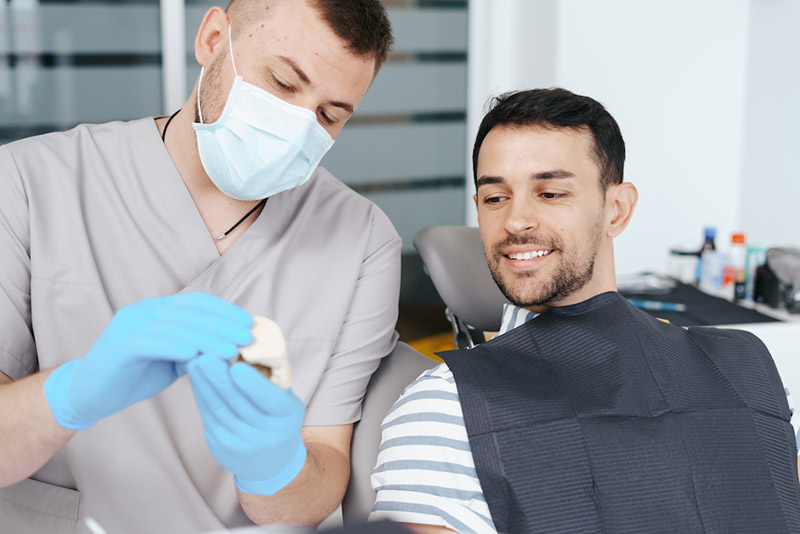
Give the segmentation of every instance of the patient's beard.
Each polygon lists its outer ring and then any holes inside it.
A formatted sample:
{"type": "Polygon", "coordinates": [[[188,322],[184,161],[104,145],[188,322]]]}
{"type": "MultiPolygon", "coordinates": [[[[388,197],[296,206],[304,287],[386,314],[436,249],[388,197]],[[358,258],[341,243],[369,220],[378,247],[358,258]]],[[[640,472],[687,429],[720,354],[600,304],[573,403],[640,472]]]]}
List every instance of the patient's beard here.
{"type": "Polygon", "coordinates": [[[492,277],[505,297],[516,306],[525,308],[544,305],[555,305],[584,287],[592,278],[594,271],[594,265],[601,241],[600,226],[594,226],[588,249],[582,253],[576,247],[565,249],[562,241],[556,236],[546,238],[532,234],[524,236],[511,236],[494,246],[491,256],[487,258],[492,277]],[[502,267],[503,257],[501,251],[508,246],[533,244],[553,250],[545,265],[528,271],[514,272],[502,267]]]}

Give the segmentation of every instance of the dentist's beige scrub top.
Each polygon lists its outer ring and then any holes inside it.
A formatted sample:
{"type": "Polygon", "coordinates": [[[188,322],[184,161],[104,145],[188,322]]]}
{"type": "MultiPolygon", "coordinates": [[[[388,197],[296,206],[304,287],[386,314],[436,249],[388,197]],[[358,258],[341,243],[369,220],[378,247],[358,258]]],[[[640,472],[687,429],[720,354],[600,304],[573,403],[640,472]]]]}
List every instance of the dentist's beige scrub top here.
{"type": "MultiPolygon", "coordinates": [[[[348,424],[360,419],[360,402],[371,373],[395,345],[401,240],[384,213],[321,168],[302,186],[271,197],[257,221],[220,257],[195,206],[161,140],[152,117],[130,122],[78,127],[68,132],[47,135],[0,146],[0,370],[15,379],[84,355],[119,308],[144,298],[190,291],[208,292],[229,300],[254,313],[275,319],[285,333],[295,381],[292,389],[307,406],[306,425],[348,424]]],[[[88,532],[82,518],[92,516],[110,533],[195,533],[250,524],[238,503],[232,476],[218,465],[206,447],[201,420],[186,376],[161,394],[115,414],[76,434],[35,477],[0,491],[0,532],[48,532],[88,532]]]]}

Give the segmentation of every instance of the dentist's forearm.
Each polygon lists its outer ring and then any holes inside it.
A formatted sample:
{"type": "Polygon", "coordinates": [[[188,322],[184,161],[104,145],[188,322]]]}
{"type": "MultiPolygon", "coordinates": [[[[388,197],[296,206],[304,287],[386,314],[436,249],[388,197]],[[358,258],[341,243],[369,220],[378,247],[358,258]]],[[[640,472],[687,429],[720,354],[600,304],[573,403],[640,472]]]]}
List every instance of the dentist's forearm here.
{"type": "Polygon", "coordinates": [[[55,421],[44,394],[44,382],[52,372],[52,368],[12,382],[6,375],[0,373],[0,487],[9,486],[32,475],[43,465],[74,435],[75,431],[64,429],[55,421]]]}
{"type": "Polygon", "coordinates": [[[349,479],[349,459],[338,450],[325,444],[306,442],[307,452],[306,463],[298,476],[287,486],[272,496],[264,496],[244,493],[239,490],[239,501],[248,517],[257,525],[283,524],[288,525],[305,525],[316,526],[331,514],[341,502],[349,479]]]}

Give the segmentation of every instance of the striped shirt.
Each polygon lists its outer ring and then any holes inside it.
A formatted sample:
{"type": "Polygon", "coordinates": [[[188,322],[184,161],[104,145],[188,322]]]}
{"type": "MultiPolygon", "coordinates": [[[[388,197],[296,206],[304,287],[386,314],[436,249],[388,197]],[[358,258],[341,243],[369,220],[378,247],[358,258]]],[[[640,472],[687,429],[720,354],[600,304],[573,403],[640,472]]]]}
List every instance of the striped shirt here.
{"type": "MultiPolygon", "coordinates": [[[[454,377],[446,364],[442,364],[424,373],[408,386],[386,416],[382,425],[382,440],[375,469],[370,482],[378,495],[369,520],[389,519],[400,522],[445,526],[458,532],[497,533],[476,473],[454,377]]],[[[499,335],[523,324],[535,316],[532,312],[506,304],[499,335]]]]}
{"type": "MultiPolygon", "coordinates": [[[[382,440],[375,468],[371,477],[372,486],[376,493],[376,502],[370,515],[370,520],[388,519],[399,522],[443,526],[459,532],[482,533],[497,533],[475,469],[454,377],[446,364],[442,364],[425,372],[407,387],[385,417],[382,426],[382,440]]],[[[536,317],[533,312],[507,304],[504,308],[499,336],[536,317]]],[[[795,416],[791,397],[786,389],[796,435],[799,417],[795,416]]]]}

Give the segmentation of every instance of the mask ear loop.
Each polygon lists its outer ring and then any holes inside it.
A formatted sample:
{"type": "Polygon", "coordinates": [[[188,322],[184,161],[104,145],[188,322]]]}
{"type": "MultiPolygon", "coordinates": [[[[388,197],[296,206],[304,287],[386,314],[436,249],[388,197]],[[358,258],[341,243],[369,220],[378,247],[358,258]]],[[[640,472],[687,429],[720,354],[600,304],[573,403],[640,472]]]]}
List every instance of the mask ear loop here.
{"type": "Polygon", "coordinates": [[[203,122],[202,111],[200,103],[200,93],[204,71],[204,67],[201,67],[201,71],[199,77],[198,83],[197,98],[197,107],[199,119],[201,124],[205,123],[203,122]]]}
{"type": "MultiPolygon", "coordinates": [[[[199,77],[198,83],[197,100],[197,107],[199,119],[201,124],[204,123],[202,115],[202,109],[200,103],[200,90],[202,85],[202,81],[204,72],[204,67],[201,67],[201,71],[199,77]]],[[[228,39],[229,43],[229,50],[233,69],[235,78],[239,76],[235,66],[234,55],[233,57],[232,46],[231,27],[229,23],[228,39]]]]}
{"type": "Polygon", "coordinates": [[[232,41],[231,32],[232,34],[230,23],[229,26],[228,38],[229,42],[229,50],[233,69],[235,77],[238,77],[238,73],[235,64],[234,57],[232,49],[232,41]]]}

